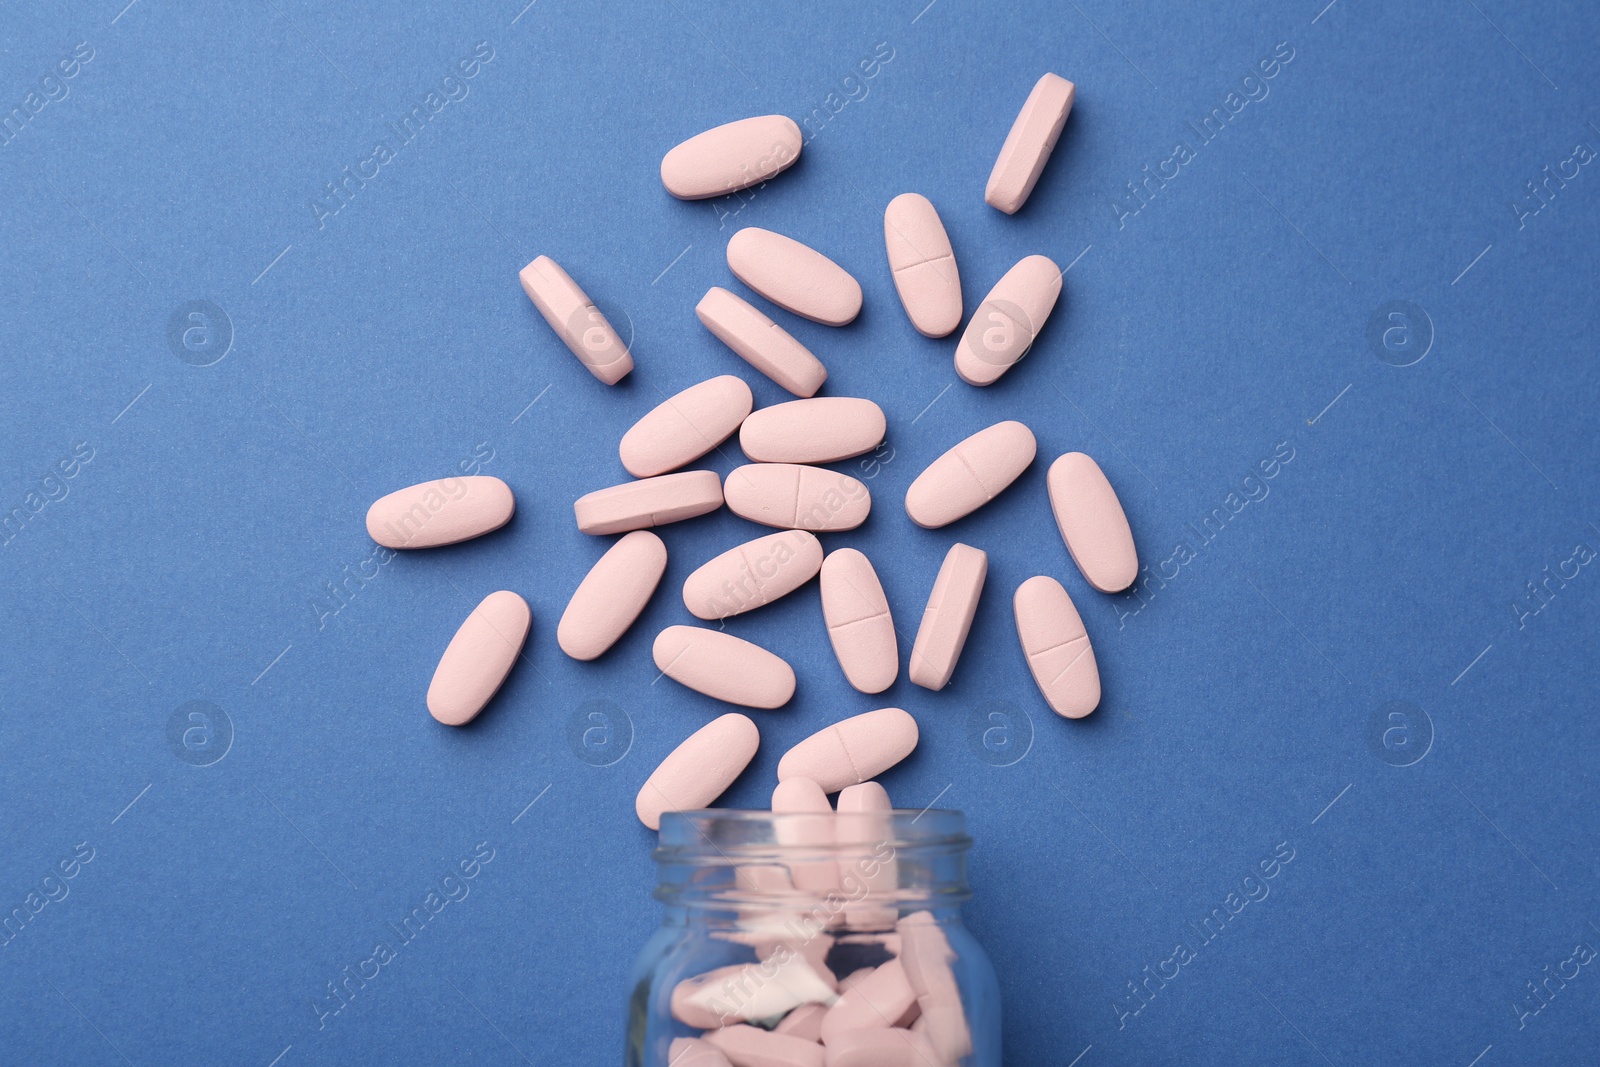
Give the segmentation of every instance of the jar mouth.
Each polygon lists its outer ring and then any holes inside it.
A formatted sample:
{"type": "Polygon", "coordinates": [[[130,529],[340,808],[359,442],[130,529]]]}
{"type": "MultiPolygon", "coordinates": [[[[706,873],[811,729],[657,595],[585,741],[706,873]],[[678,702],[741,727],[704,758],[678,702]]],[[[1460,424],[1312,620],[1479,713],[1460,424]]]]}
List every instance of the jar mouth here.
{"type": "Polygon", "coordinates": [[[825,848],[868,848],[885,844],[897,851],[929,849],[962,852],[973,843],[966,831],[964,814],[958,810],[929,808],[847,813],[775,813],[768,810],[708,809],[664,813],[661,819],[658,846],[654,853],[657,863],[692,862],[698,858],[714,863],[717,856],[747,861],[754,856],[767,856],[776,852],[797,855],[825,848]],[[826,831],[826,846],[819,839],[819,831],[826,831]]]}

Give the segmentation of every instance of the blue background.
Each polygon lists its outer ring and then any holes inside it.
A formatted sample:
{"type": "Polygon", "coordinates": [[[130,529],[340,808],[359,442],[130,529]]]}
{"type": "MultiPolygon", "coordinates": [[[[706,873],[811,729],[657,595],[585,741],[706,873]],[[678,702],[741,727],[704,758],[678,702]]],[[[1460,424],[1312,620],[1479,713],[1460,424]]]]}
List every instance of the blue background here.
{"type": "Polygon", "coordinates": [[[650,836],[632,817],[633,794],[658,759],[720,708],[657,676],[648,651],[655,631],[689,619],[675,590],[700,561],[760,531],[725,512],[665,529],[670,570],[640,624],[596,665],[567,660],[552,638],[564,601],[605,545],[574,530],[571,500],[625,477],[614,448],[623,429],[666,395],[719,372],[743,375],[763,405],[786,399],[698,326],[691,309],[710,284],[734,287],[722,251],[735,228],[757,223],[814,244],[862,280],[866,309],[841,331],[772,313],[829,365],[826,394],[871,396],[889,412],[888,448],[856,473],[876,496],[868,525],[825,544],[861,546],[881,572],[907,650],[943,550],[956,538],[991,552],[990,586],[953,684],[935,695],[904,681],[875,699],[847,687],[826,643],[814,587],[728,626],[790,659],[802,680],[794,702],[760,717],[763,751],[727,800],[763,804],[783,749],[834,718],[893,703],[919,716],[922,746],[884,780],[900,805],[963,808],[976,837],[968,918],[1000,972],[1010,1063],[1534,1064],[1593,1053],[1600,962],[1537,1002],[1527,987],[1600,938],[1600,825],[1594,813],[1600,524],[1594,331],[1600,177],[1591,163],[1535,200],[1526,185],[1600,139],[1593,5],[1495,0],[993,5],[957,0],[872,7],[490,0],[408,6],[99,0],[8,7],[0,45],[0,113],[19,107],[81,42],[93,57],[1,146],[0,512],[52,500],[5,535],[0,907],[8,915],[81,843],[94,855],[0,950],[0,1062],[8,1064],[618,1063],[627,972],[656,921],[650,836]],[[905,322],[883,261],[882,207],[908,189],[935,201],[956,247],[969,311],[1012,262],[1039,251],[1068,266],[1063,300],[1029,359],[987,391],[954,379],[951,340],[923,340],[905,322]],[[476,543],[395,558],[329,597],[374,551],[361,521],[372,499],[474,459],[518,492],[515,522],[476,543]],[[1074,448],[1096,455],[1121,493],[1151,580],[1143,599],[1093,593],[1063,551],[1043,491],[1047,461],[1074,448]],[[529,599],[536,623],[523,662],[477,725],[453,731],[431,721],[422,700],[436,657],[475,601],[502,586],[529,599]],[[802,161],[750,197],[682,204],[659,186],[660,155],[699,129],[769,111],[810,118],[802,161]],[[1058,720],[1034,690],[1011,626],[1009,593],[1034,572],[1060,577],[1079,604],[1096,647],[1106,696],[1087,721],[1058,720]],[[1006,417],[1034,428],[1042,457],[998,502],[945,531],[915,529],[900,502],[915,473],[959,438],[1006,417]],[[560,346],[516,284],[517,269],[541,252],[558,259],[632,340],[638,370],[608,391],[560,346]],[[1078,103],[1038,190],[1014,218],[982,203],[986,175],[1017,108],[1045,69],[1077,82],[1078,103]],[[335,1016],[311,1006],[483,842],[494,859],[335,1016]],[[494,57],[348,202],[310,206],[482,41],[494,57]],[[1139,1011],[1130,990],[1281,845],[1294,859],[1139,1011]],[[213,705],[186,748],[169,730],[191,700],[213,705]],[[1132,198],[1182,140],[1194,158],[1132,198]],[[1277,50],[1293,54],[1268,81],[1241,81],[1277,50]],[[67,479],[45,479],[80,444],[93,452],[67,479]],[[1195,128],[1214,108],[1229,116],[1208,144],[1195,128]]]}

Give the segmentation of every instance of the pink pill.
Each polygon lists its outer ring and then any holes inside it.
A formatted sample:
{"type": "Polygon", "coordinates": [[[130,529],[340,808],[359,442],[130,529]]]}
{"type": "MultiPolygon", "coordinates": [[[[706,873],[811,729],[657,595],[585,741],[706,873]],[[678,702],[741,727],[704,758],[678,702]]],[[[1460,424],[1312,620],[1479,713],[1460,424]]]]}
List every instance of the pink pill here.
{"type": "Polygon", "coordinates": [[[668,1059],[669,1067],[732,1067],[729,1062],[716,1047],[702,1040],[693,1038],[675,1038],[669,1046],[668,1059]]]}
{"type": "Polygon", "coordinates": [[[909,1009],[916,999],[899,959],[893,959],[874,969],[869,975],[845,989],[824,1018],[821,1031],[821,1040],[832,1048],[841,1037],[853,1031],[892,1028],[909,1009]]]}
{"type": "Polygon", "coordinates": [[[729,241],[726,252],[727,263],[733,274],[753,290],[780,307],[809,320],[832,326],[846,325],[858,316],[862,303],[862,290],[855,278],[825,255],[790,237],[757,227],[747,227],[737,232],[729,241]]]}
{"type": "Polygon", "coordinates": [[[885,210],[885,236],[888,260],[899,297],[914,327],[926,337],[946,337],[960,325],[963,307],[960,278],[950,241],[938,213],[930,201],[920,194],[904,193],[893,199],[885,210]]]}
{"type": "Polygon", "coordinates": [[[860,527],[871,511],[871,496],[865,485],[855,478],[819,467],[787,463],[758,463],[739,466],[727,475],[723,489],[727,507],[740,517],[769,526],[817,531],[842,531],[860,527]]]}
{"type": "Polygon", "coordinates": [[[675,625],[664,629],[656,638],[652,651],[655,664],[662,673],[696,692],[737,705],[765,709],[779,708],[793,696],[796,676],[788,663],[768,650],[727,633],[686,625],[675,625]]]}
{"type": "Polygon", "coordinates": [[[976,386],[987,386],[997,380],[1027,354],[1055,306],[1062,289],[1062,271],[1051,259],[1041,255],[1030,255],[1014,265],[993,287],[973,315],[956,349],[954,360],[955,372],[967,383],[976,386]]]}
{"type": "Polygon", "coordinates": [[[1050,707],[1065,718],[1082,718],[1097,708],[1101,695],[1101,688],[1095,656],[1080,616],[1067,593],[1058,581],[1048,576],[1035,576],[1022,583],[1014,595],[1014,610],[1018,635],[1035,681],[1050,707]]]}
{"type": "MultiPolygon", "coordinates": [[[[822,788],[817,782],[805,777],[791,777],[780,781],[772,793],[770,805],[772,813],[817,817],[779,821],[774,830],[778,843],[788,849],[828,852],[835,841],[833,808],[822,788]]],[[[813,893],[826,893],[838,887],[838,868],[836,860],[829,858],[791,861],[789,866],[794,888],[813,893]]]]}
{"type": "Polygon", "coordinates": [[[810,778],[829,794],[874,778],[902,760],[915,749],[918,739],[917,720],[900,708],[884,708],[848,718],[829,726],[798,743],[781,758],[777,771],[780,782],[792,778],[810,778]]]}
{"type": "Polygon", "coordinates": [[[893,683],[898,673],[898,650],[895,630],[888,603],[877,575],[869,559],[857,549],[845,548],[828,554],[821,565],[820,590],[824,617],[833,649],[847,680],[860,692],[871,694],[882,692],[893,683]]]}
{"type": "Polygon", "coordinates": [[[674,749],[657,767],[642,786],[636,800],[636,814],[646,827],[658,831],[662,813],[670,811],[692,811],[706,808],[729,787],[754,757],[759,745],[759,732],[754,722],[742,713],[728,713],[703,726],[674,749]]]}
{"type": "Polygon", "coordinates": [[[435,719],[446,725],[460,726],[474,719],[495,695],[509,673],[522,649],[531,623],[531,612],[525,600],[514,592],[502,590],[491,594],[479,604],[457,630],[438,663],[427,694],[427,706],[435,719]]]}
{"type": "Polygon", "coordinates": [[[956,1062],[972,1052],[971,1038],[957,982],[950,964],[957,958],[946,937],[929,912],[923,911],[902,918],[898,924],[902,947],[900,958],[908,980],[916,994],[921,1014],[915,1025],[915,1031],[927,1039],[938,1057],[934,1062],[956,1062]]]}
{"type": "Polygon", "coordinates": [[[572,352],[596,378],[612,386],[633,369],[633,361],[627,348],[602,313],[561,267],[547,256],[540,256],[521,270],[519,277],[525,292],[552,328],[572,352]]]}
{"type": "Polygon", "coordinates": [[[825,1053],[822,1046],[790,1035],[771,1032],[748,1025],[737,1025],[709,1032],[704,1039],[718,1048],[737,1067],[825,1067],[825,1053]]]}
{"type": "Polygon", "coordinates": [[[1050,467],[1047,478],[1050,501],[1060,532],[1073,559],[1088,583],[1101,592],[1116,593],[1128,588],[1138,576],[1138,559],[1129,523],[1116,493],[1098,464],[1085,453],[1071,452],[1061,456],[1050,467]]]}
{"type": "Polygon", "coordinates": [[[1056,145],[1072,107],[1075,95],[1074,83],[1048,71],[1036,83],[1015,120],[1002,147],[987,184],[985,198],[988,204],[1008,214],[1013,214],[1023,206],[1033,190],[1056,145]]]}
{"type": "Polygon", "coordinates": [[[798,397],[812,397],[827,379],[827,369],[808,349],[759,310],[728,290],[713,286],[696,306],[697,317],[716,337],[752,366],[798,397]]]}
{"type": "Polygon", "coordinates": [[[880,406],[870,400],[850,397],[822,397],[791,401],[755,410],[740,427],[740,445],[751,461],[811,464],[833,463],[872,451],[884,441],[887,420],[880,406]]]}
{"type": "Polygon", "coordinates": [[[908,676],[914,684],[936,691],[948,684],[965,644],[987,575],[987,554],[979,549],[957,542],[947,553],[928,599],[910,657],[908,676]]]}
{"type": "Polygon", "coordinates": [[[893,826],[891,801],[885,789],[877,782],[869,781],[842,789],[836,800],[836,841],[839,854],[840,884],[846,891],[860,897],[845,907],[845,926],[854,930],[892,930],[899,916],[891,898],[898,888],[898,861],[892,856],[893,826]]]}
{"type": "Polygon", "coordinates": [[[815,535],[803,530],[789,530],[754,539],[722,553],[691,573],[684,582],[682,593],[685,605],[696,617],[706,620],[724,619],[769,604],[794,591],[816,576],[822,564],[823,550],[815,535]]]}
{"type": "Polygon", "coordinates": [[[626,483],[595,491],[580,497],[574,504],[574,513],[579,530],[585,534],[598,535],[620,533],[667,524],[706,514],[720,508],[723,503],[721,480],[714,471],[698,470],[663,475],[626,483]]]}
{"type": "Polygon", "coordinates": [[[577,660],[593,660],[610,648],[632,625],[653,595],[667,565],[667,551],[661,539],[650,531],[638,530],[623,536],[595,563],[571,597],[558,625],[556,642],[566,654],[577,660]]]}
{"type": "Polygon", "coordinates": [[[668,192],[679,199],[694,200],[720,196],[764,182],[791,166],[799,157],[803,141],[798,125],[786,116],[766,115],[737,120],[700,133],[677,145],[664,156],[660,167],[661,179],[668,192]]]}
{"type": "Polygon", "coordinates": [[[813,1042],[820,1042],[820,1029],[822,1019],[829,1009],[821,1003],[812,1003],[799,1006],[787,1014],[774,1028],[773,1032],[786,1035],[813,1042]]]}
{"type": "Polygon", "coordinates": [[[679,983],[674,988],[670,1001],[672,1016],[687,1025],[707,1029],[781,1016],[806,1003],[832,1004],[837,998],[831,974],[825,976],[815,970],[804,956],[791,955],[779,960],[722,967],[679,983]]]}
{"type": "Polygon", "coordinates": [[[379,544],[392,549],[413,549],[435,547],[457,543],[500,529],[511,519],[515,507],[512,491],[501,479],[489,476],[469,476],[424,482],[386,495],[371,505],[366,517],[366,526],[370,536],[379,544]]]}
{"type": "Polygon", "coordinates": [[[622,437],[618,450],[623,466],[636,477],[646,478],[665,473],[699,458],[714,449],[732,435],[752,409],[753,399],[749,386],[742,380],[732,375],[722,375],[690,387],[665,400],[636,422],[622,437]]]}
{"type": "Polygon", "coordinates": [[[995,498],[1017,478],[1035,459],[1037,444],[1033,433],[1021,422],[1004,421],[986,428],[960,442],[929,465],[908,488],[905,500],[906,511],[913,521],[925,528],[938,528],[964,517],[995,498]]]}
{"type": "Polygon", "coordinates": [[[869,1029],[842,1033],[827,1045],[826,1067],[942,1067],[953,1062],[940,1057],[925,1036],[902,1029],[869,1029]]]}

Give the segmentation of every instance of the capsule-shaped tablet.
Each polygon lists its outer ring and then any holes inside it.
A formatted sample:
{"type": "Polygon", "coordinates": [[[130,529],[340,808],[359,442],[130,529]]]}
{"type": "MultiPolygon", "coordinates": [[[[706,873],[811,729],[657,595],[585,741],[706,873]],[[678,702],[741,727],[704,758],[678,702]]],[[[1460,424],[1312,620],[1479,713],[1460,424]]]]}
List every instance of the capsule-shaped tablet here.
{"type": "Polygon", "coordinates": [[[759,463],[740,466],[727,475],[724,486],[725,500],[731,511],[747,520],[775,527],[816,531],[843,531],[859,527],[870,513],[871,497],[865,485],[853,477],[819,467],[785,463],[759,463]]]}
{"type": "Polygon", "coordinates": [[[908,1030],[892,1028],[855,1029],[838,1035],[826,1045],[826,1067],[925,1067],[955,1062],[941,1058],[924,1035],[908,1030]]]}
{"type": "Polygon", "coordinates": [[[561,267],[547,256],[539,256],[521,270],[519,277],[525,292],[552,328],[572,352],[596,378],[612,386],[633,369],[633,361],[627,347],[603,315],[583,291],[561,267]]]}
{"type": "Polygon", "coordinates": [[[749,385],[734,375],[721,375],[683,390],[659,404],[634,424],[621,438],[619,452],[623,467],[637,478],[648,478],[671,471],[705,455],[730,437],[752,410],[753,398],[749,385]]]}
{"type": "Polygon", "coordinates": [[[957,542],[948,551],[928,599],[910,657],[908,677],[914,684],[936,691],[948,684],[968,636],[987,575],[987,555],[982,550],[957,542]]]}
{"type": "Polygon", "coordinates": [[[1015,421],[1004,421],[986,428],[958,443],[928,466],[908,488],[905,500],[906,511],[913,521],[925,528],[938,528],[960,519],[992,500],[1015,480],[1034,460],[1037,448],[1036,438],[1026,425],[1015,421]]]}
{"type": "Polygon", "coordinates": [[[427,705],[432,716],[441,723],[453,726],[463,725],[476,717],[500,688],[522,650],[531,622],[531,612],[525,600],[514,592],[502,590],[491,594],[478,604],[456,632],[439,661],[427,693],[427,705]]]}
{"type": "Polygon", "coordinates": [[[845,924],[848,929],[876,931],[893,929],[898,917],[892,897],[898,887],[898,859],[883,857],[882,843],[894,841],[893,804],[885,789],[874,780],[842,788],[836,799],[836,848],[840,873],[840,885],[846,888],[859,887],[859,898],[845,906],[845,924]]]}
{"type": "Polygon", "coordinates": [[[929,1041],[935,1052],[934,1063],[955,1063],[972,1052],[971,1037],[961,1000],[959,987],[950,964],[957,958],[943,931],[929,912],[921,911],[904,917],[897,923],[902,949],[899,958],[922,1011],[914,1030],[929,1041]]]}
{"type": "Polygon", "coordinates": [[[594,564],[570,599],[557,627],[557,643],[568,656],[581,661],[593,660],[610,648],[636,620],[655,591],[667,565],[667,550],[660,538],[649,531],[637,530],[622,537],[594,564]]]}
{"type": "Polygon", "coordinates": [[[819,1042],[821,1021],[828,1011],[827,1007],[820,1003],[810,1003],[801,1005],[790,1011],[773,1029],[774,1033],[784,1034],[813,1042],[819,1042]]]}
{"type": "MultiPolygon", "coordinates": [[[[777,820],[774,830],[777,843],[786,849],[830,853],[835,840],[833,807],[819,784],[805,776],[780,780],[772,793],[770,807],[773,814],[801,816],[795,819],[777,820]]],[[[824,893],[839,888],[839,869],[836,859],[828,855],[821,859],[793,860],[788,864],[794,888],[807,892],[824,893]]]]}
{"type": "Polygon", "coordinates": [[[716,1046],[737,1067],[825,1067],[825,1052],[822,1045],[804,1041],[790,1035],[780,1034],[745,1024],[708,1031],[702,1039],[716,1046]]]}
{"type": "Polygon", "coordinates": [[[1013,605],[1018,636],[1035,681],[1052,710],[1067,718],[1081,718],[1093,711],[1100,701],[1101,689],[1095,656],[1080,616],[1066,591],[1056,579],[1046,576],[1035,576],[1022,583],[1015,593],[1013,605]]]}
{"type": "Polygon", "coordinates": [[[915,994],[898,959],[891,959],[846,989],[841,982],[842,993],[823,1019],[820,1037],[832,1054],[837,1052],[837,1042],[852,1031],[880,1029],[888,1030],[903,1016],[915,1001],[915,994]]]}
{"type": "Polygon", "coordinates": [[[654,662],[662,673],[683,685],[704,695],[742,706],[769,709],[780,707],[792,697],[796,682],[793,670],[786,661],[764,648],[726,633],[693,626],[676,625],[665,628],[656,638],[652,651],[654,662]]]}
{"type": "Polygon", "coordinates": [[[885,210],[885,237],[888,260],[899,297],[914,327],[924,336],[935,338],[947,336],[960,325],[963,308],[960,278],[949,237],[935,208],[926,197],[915,193],[905,193],[894,198],[885,210]]]}
{"type": "Polygon", "coordinates": [[[751,718],[739,713],[727,713],[701,727],[681,743],[660,763],[643,784],[636,799],[636,812],[643,825],[658,831],[661,814],[670,811],[691,811],[706,808],[729,787],[754,757],[759,745],[759,730],[751,718]]]}
{"type": "Polygon", "coordinates": [[[675,473],[621,484],[592,492],[574,502],[574,512],[579,531],[599,536],[663,525],[703,515],[716,510],[723,505],[721,481],[714,471],[697,470],[675,473]]]}
{"type": "Polygon", "coordinates": [[[489,476],[467,476],[441,479],[417,484],[386,495],[371,505],[366,516],[368,534],[379,544],[392,549],[413,549],[435,547],[457,543],[497,530],[509,522],[516,508],[512,491],[501,479],[489,476]]]}
{"type": "Polygon", "coordinates": [[[862,289],[854,277],[825,255],[790,237],[758,227],[747,227],[734,234],[727,245],[726,258],[731,272],[749,287],[776,305],[809,320],[831,326],[844,326],[856,318],[862,306],[862,289]]]}
{"type": "Polygon", "coordinates": [[[798,777],[812,779],[828,794],[870,780],[901,761],[913,751],[918,741],[917,720],[900,708],[884,708],[848,718],[829,726],[805,739],[786,752],[779,762],[777,773],[780,781],[798,777]]]}
{"type": "Polygon", "coordinates": [[[752,305],[726,289],[713,286],[696,306],[697,317],[714,335],[743,359],[784,388],[799,397],[812,397],[827,379],[827,372],[822,363],[802,344],[752,305]]]}
{"type": "Polygon", "coordinates": [[[685,606],[698,618],[712,620],[728,618],[765,605],[789,594],[816,576],[822,565],[823,551],[817,537],[805,530],[788,530],[748,541],[715,557],[691,573],[685,580],[682,591],[685,606]]]}
{"type": "Polygon", "coordinates": [[[820,571],[820,591],[824,617],[833,649],[847,680],[860,692],[871,694],[882,692],[893,683],[898,673],[898,647],[889,605],[876,572],[867,556],[854,548],[843,548],[826,555],[820,571]]]}
{"type": "Polygon", "coordinates": [[[1061,455],[1050,467],[1047,478],[1050,502],[1059,530],[1074,561],[1089,584],[1103,593],[1120,593],[1133,583],[1138,573],[1138,559],[1129,523],[1115,491],[1096,461],[1080,451],[1061,455]]]}
{"type": "Polygon", "coordinates": [[[1031,255],[1018,262],[993,287],[973,315],[957,347],[954,358],[955,373],[964,381],[975,386],[989,386],[1026,355],[1055,306],[1062,289],[1062,271],[1051,259],[1041,255],[1031,255]]]}
{"type": "Polygon", "coordinates": [[[777,404],[753,411],[740,427],[740,445],[748,458],[756,462],[818,464],[832,463],[870,452],[883,442],[886,430],[886,418],[881,407],[871,400],[851,397],[816,397],[777,404]]]}
{"type": "Polygon", "coordinates": [[[800,128],[792,119],[781,115],[765,115],[738,120],[705,131],[682,142],[665,154],[660,167],[661,180],[668,192],[679,199],[694,200],[721,196],[759,184],[777,175],[797,161],[803,144],[800,128]]]}
{"type": "Polygon", "coordinates": [[[670,1044],[668,1054],[669,1067],[732,1067],[727,1058],[714,1046],[702,1040],[694,1038],[674,1038],[670,1044]]]}
{"type": "Polygon", "coordinates": [[[1021,208],[1032,192],[1057,143],[1071,110],[1075,95],[1074,83],[1048,71],[1036,83],[1016,118],[1004,142],[987,183],[985,197],[986,203],[1008,214],[1013,214],[1021,208]]]}

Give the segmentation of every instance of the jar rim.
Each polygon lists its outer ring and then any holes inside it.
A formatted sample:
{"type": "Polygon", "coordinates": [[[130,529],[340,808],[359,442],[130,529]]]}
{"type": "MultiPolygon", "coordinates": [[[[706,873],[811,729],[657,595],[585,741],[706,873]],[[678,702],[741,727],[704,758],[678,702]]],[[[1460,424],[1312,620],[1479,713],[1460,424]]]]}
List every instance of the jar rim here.
{"type": "Polygon", "coordinates": [[[831,847],[868,847],[885,842],[897,851],[920,850],[965,850],[974,842],[967,832],[964,813],[953,809],[899,809],[854,813],[774,813],[769,810],[718,808],[663,813],[655,857],[662,864],[702,858],[713,862],[718,858],[746,858],[753,853],[763,854],[794,849],[782,840],[806,839],[803,828],[824,823],[860,831],[849,839],[830,836],[831,847]]]}

